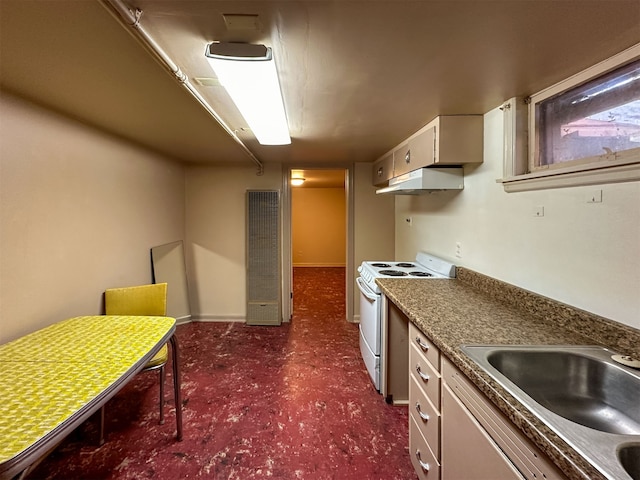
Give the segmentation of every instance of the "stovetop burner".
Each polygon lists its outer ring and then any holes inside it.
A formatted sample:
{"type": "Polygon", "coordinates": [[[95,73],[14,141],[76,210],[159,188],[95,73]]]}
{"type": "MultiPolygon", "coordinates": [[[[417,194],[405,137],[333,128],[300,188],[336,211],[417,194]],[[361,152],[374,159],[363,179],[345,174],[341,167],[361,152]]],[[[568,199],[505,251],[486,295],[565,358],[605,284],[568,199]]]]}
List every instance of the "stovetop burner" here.
{"type": "Polygon", "coordinates": [[[434,276],[430,273],[421,271],[413,271],[409,273],[410,276],[421,277],[432,277],[434,276]]]}
{"type": "Polygon", "coordinates": [[[416,256],[415,261],[398,261],[387,260],[365,261],[357,268],[360,275],[357,279],[358,286],[365,285],[372,292],[377,294],[381,293],[381,287],[376,283],[376,279],[393,278],[408,280],[448,278],[455,278],[455,265],[443,259],[436,257],[425,252],[419,252],[416,256]]]}
{"type": "Polygon", "coordinates": [[[378,272],[382,275],[393,276],[406,276],[409,275],[405,272],[400,271],[396,270],[381,270],[378,272]]]}

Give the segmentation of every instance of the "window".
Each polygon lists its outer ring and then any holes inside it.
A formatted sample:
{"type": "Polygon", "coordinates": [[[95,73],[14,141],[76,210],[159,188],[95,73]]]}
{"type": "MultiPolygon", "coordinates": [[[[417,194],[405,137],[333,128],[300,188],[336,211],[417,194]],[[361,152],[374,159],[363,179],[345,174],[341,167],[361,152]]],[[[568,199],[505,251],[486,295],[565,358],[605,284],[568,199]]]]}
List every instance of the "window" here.
{"type": "Polygon", "coordinates": [[[622,53],[548,89],[531,96],[529,105],[528,122],[529,137],[528,162],[518,162],[519,168],[508,167],[505,158],[505,190],[512,191],[640,180],[640,43],[622,53]],[[525,182],[517,187],[515,182],[525,182]]]}
{"type": "Polygon", "coordinates": [[[591,81],[554,96],[535,103],[535,119],[539,133],[531,170],[544,168],[601,162],[623,157],[625,152],[631,151],[637,154],[640,149],[640,59],[591,81]]]}

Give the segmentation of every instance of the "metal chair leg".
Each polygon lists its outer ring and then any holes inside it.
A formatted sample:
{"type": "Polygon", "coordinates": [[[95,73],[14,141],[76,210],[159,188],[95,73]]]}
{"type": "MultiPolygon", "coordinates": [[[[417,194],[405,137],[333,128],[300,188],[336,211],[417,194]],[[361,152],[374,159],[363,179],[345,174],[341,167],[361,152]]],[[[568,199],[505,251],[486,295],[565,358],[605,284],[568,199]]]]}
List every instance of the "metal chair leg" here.
{"type": "Polygon", "coordinates": [[[100,446],[104,445],[105,441],[105,406],[103,405],[100,410],[99,441],[99,446],[100,446]]]}
{"type": "Polygon", "coordinates": [[[159,370],[160,394],[159,405],[160,417],[159,422],[161,425],[164,424],[164,394],[165,372],[165,366],[163,365],[159,370]]]}

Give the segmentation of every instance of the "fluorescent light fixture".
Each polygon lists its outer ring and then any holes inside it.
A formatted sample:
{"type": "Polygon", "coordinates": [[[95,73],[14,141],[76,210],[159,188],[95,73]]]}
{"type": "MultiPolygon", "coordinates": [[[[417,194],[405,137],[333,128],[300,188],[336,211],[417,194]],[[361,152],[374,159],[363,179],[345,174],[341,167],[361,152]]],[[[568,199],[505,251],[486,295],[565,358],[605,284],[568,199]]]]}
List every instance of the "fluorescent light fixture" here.
{"type": "Polygon", "coordinates": [[[305,178],[299,177],[295,177],[290,179],[292,180],[290,181],[292,186],[300,186],[305,182],[305,178]]]}
{"type": "Polygon", "coordinates": [[[215,42],[207,46],[205,55],[221,84],[226,90],[261,145],[283,145],[291,143],[280,87],[271,48],[263,45],[215,42]]]}

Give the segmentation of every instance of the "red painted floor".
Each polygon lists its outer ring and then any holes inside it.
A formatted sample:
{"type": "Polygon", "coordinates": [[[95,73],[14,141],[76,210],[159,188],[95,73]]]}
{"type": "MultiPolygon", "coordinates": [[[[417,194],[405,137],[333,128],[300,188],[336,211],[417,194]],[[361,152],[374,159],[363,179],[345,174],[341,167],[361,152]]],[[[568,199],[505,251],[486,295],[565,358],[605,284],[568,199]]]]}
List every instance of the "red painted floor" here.
{"type": "Polygon", "coordinates": [[[182,367],[184,418],[184,441],[175,442],[175,413],[170,371],[167,377],[165,425],[158,425],[157,376],[151,372],[139,375],[107,404],[107,434],[105,446],[97,447],[97,425],[95,420],[87,422],[68,437],[28,478],[32,479],[171,479],[194,478],[231,479],[415,479],[408,452],[407,408],[387,405],[372,386],[359,355],[357,326],[344,321],[344,268],[295,268],[294,273],[294,315],[291,323],[276,327],[250,327],[240,323],[193,323],[179,326],[177,331],[182,367]]]}

